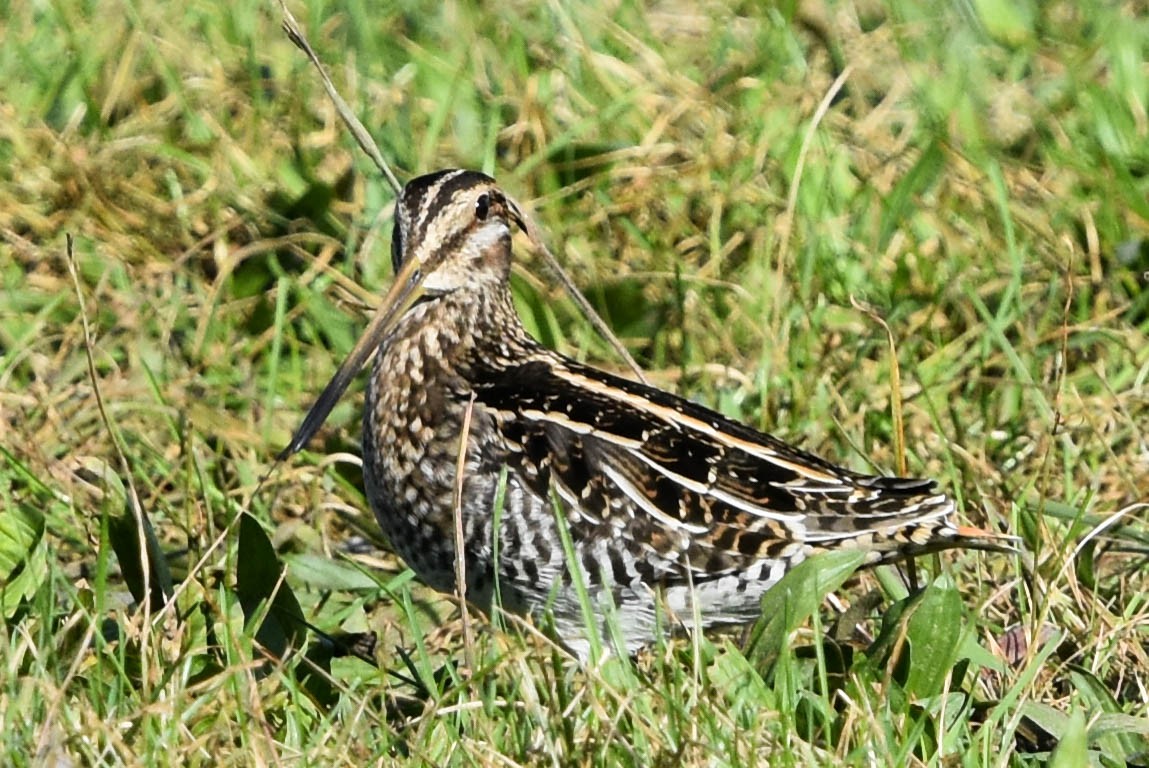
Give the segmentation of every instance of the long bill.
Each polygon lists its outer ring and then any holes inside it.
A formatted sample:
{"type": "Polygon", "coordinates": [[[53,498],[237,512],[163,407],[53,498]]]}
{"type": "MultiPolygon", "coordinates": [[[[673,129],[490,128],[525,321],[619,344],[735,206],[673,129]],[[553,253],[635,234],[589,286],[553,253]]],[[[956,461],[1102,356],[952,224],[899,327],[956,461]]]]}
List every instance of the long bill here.
{"type": "Polygon", "coordinates": [[[423,294],[423,276],[419,270],[420,264],[417,259],[412,258],[399,270],[392,285],[372,320],[348,356],[311,407],[289,443],[276,457],[277,461],[284,460],[301,450],[310,440],[322,425],[342,395],[373,353],[392,330],[403,315],[423,294]]]}

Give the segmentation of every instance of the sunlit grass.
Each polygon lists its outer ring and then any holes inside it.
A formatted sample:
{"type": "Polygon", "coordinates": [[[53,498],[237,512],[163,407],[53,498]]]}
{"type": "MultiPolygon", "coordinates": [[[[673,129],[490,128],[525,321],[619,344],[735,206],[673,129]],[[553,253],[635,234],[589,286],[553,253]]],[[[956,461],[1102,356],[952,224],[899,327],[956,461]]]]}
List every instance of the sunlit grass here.
{"type": "MultiPolygon", "coordinates": [[[[199,764],[1045,765],[1063,737],[1057,764],[1144,764],[1149,754],[1149,592],[1145,585],[1149,483],[1149,68],[1149,21],[1134,3],[784,5],[772,8],[620,3],[479,6],[463,3],[292,7],[341,88],[404,177],[455,164],[485,170],[532,207],[559,258],[655,382],[859,470],[896,470],[894,399],[901,399],[907,471],[934,477],[959,500],[962,522],[1019,535],[1029,556],[959,553],[919,562],[917,594],[891,569],[859,574],[834,593],[845,614],[822,602],[818,579],[795,579],[795,625],[704,637],[672,637],[639,656],[581,666],[535,628],[508,617],[499,631],[479,622],[473,669],[465,666],[456,609],[419,586],[387,551],[365,506],[357,462],[360,395],[346,397],[308,450],[255,486],[355,338],[372,298],[386,286],[389,190],[343,131],[309,67],[281,33],[272,8],[240,3],[82,3],[12,4],[0,27],[0,515],[0,741],[16,764],[199,764]],[[265,662],[236,586],[242,508],[267,531],[306,621],[326,633],[376,633],[372,663],[310,641],[309,661],[265,662]],[[124,572],[139,510],[151,521],[175,591],[144,611],[124,572]],[[65,250],[64,233],[73,233],[83,309],[92,329],[91,366],[65,250]],[[902,380],[895,388],[886,329],[851,300],[871,306],[890,326],[902,380]],[[848,65],[844,87],[818,122],[816,108],[848,65]]],[[[526,326],[547,345],[614,370],[623,368],[523,242],[513,288],[526,326]]]]}

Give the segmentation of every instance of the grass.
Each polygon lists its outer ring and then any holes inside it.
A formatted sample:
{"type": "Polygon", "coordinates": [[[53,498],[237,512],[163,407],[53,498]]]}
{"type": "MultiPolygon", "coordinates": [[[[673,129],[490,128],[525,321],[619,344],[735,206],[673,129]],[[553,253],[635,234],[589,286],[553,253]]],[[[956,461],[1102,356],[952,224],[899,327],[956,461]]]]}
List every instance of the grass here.
{"type": "MultiPolygon", "coordinates": [[[[1147,580],[1149,465],[1149,20],[1137,2],[802,4],[515,3],[493,8],[455,2],[292,6],[319,53],[387,156],[408,175],[456,165],[485,169],[531,206],[567,269],[656,382],[852,467],[934,476],[959,499],[963,522],[1018,534],[1031,557],[956,552],[918,564],[918,592],[889,569],[836,577],[849,563],[824,562],[795,574],[750,635],[670,639],[638,657],[580,668],[531,627],[477,628],[472,665],[464,665],[458,612],[419,586],[379,542],[361,491],[357,455],[359,393],[339,405],[310,452],[277,469],[258,494],[255,486],[364,324],[364,308],[388,283],[386,224],[392,194],[341,128],[315,78],[266,4],[187,2],[6,3],[0,22],[0,450],[0,741],[13,764],[972,765],[1144,765],[1149,763],[1149,608],[1147,580]],[[308,659],[269,666],[255,647],[301,638],[292,610],[326,633],[377,633],[365,661],[307,635],[308,659]],[[139,591],[140,514],[154,529],[152,591],[139,591]],[[818,121],[817,107],[847,66],[844,86],[818,121]],[[74,283],[64,233],[76,236],[74,283]],[[844,615],[821,600],[833,588],[844,615]]],[[[524,246],[513,282],[524,322],[545,344],[613,369],[619,362],[524,246]]]]}

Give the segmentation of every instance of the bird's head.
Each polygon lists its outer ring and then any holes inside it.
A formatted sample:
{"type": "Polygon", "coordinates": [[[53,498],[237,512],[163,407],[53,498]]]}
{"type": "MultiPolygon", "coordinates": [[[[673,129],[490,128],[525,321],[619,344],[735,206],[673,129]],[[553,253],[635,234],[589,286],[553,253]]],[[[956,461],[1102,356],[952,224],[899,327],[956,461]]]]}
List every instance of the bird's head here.
{"type": "Polygon", "coordinates": [[[514,203],[498,187],[493,179],[479,172],[462,170],[444,170],[414,179],[405,186],[396,205],[391,251],[396,280],[392,292],[401,291],[396,300],[406,298],[405,287],[421,296],[446,294],[489,280],[505,281],[510,269],[512,225],[525,230],[523,217],[514,203]]]}
{"type": "Polygon", "coordinates": [[[318,429],[359,370],[415,304],[465,290],[481,290],[495,284],[505,284],[510,270],[512,225],[527,232],[527,222],[515,203],[500,190],[492,178],[479,172],[453,169],[416,177],[404,187],[396,204],[391,253],[396,277],[372,321],[310,410],[280,458],[296,453],[318,429]]]}

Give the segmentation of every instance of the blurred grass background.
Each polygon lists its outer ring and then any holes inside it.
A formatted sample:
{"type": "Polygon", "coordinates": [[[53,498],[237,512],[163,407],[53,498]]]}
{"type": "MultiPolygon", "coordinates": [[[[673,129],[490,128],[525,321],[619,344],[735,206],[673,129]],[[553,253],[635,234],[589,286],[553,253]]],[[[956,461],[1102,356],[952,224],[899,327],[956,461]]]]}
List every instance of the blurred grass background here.
{"type": "MultiPolygon", "coordinates": [[[[0,4],[0,600],[0,709],[6,753],[27,764],[254,763],[943,765],[1145,765],[1149,760],[1149,591],[1145,574],[1149,477],[1149,8],[1142,2],[635,3],[303,3],[291,6],[335,80],[403,178],[452,165],[486,170],[533,210],[566,268],[655,382],[858,470],[898,470],[892,400],[903,402],[906,471],[935,477],[960,500],[964,522],[1020,535],[1033,557],[948,554],[924,602],[908,595],[893,571],[857,575],[839,595],[856,609],[842,633],[827,608],[771,656],[722,636],[661,644],[644,657],[583,671],[531,633],[482,633],[478,668],[458,669],[459,625],[450,605],[420,589],[379,543],[358,480],[359,389],[336,410],[309,453],[279,469],[253,500],[255,485],[351,344],[387,280],[390,191],[345,133],[304,58],[285,39],[272,3],[61,1],[0,4]],[[309,621],[322,629],[378,632],[377,667],[356,659],[334,659],[329,697],[301,683],[300,665],[264,670],[236,595],[238,509],[263,519],[309,621]],[[177,593],[143,613],[112,547],[117,524],[133,504],[150,518],[177,593]],[[929,656],[945,657],[944,675],[928,685],[914,671],[929,656]],[[886,331],[855,299],[889,324],[902,377],[895,391],[886,331]],[[65,257],[65,233],[74,234],[78,294],[65,257]],[[962,639],[951,658],[933,651],[945,636],[962,639]],[[845,79],[820,120],[814,115],[840,75],[845,79]],[[81,316],[92,325],[91,372],[81,316]]],[[[614,370],[622,367],[523,243],[513,285],[524,322],[547,345],[614,370]]]]}

